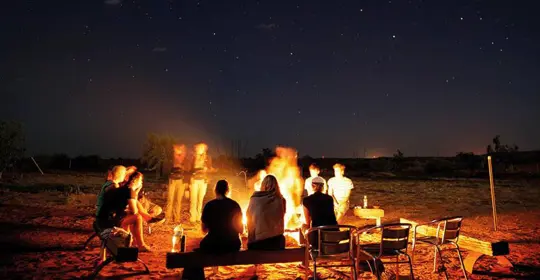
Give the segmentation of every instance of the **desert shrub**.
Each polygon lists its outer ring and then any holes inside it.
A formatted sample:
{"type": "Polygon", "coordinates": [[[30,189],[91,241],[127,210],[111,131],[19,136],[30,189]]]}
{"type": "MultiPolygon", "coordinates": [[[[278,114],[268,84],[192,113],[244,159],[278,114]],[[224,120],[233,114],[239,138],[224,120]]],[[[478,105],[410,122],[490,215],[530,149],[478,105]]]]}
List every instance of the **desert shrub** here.
{"type": "Polygon", "coordinates": [[[443,159],[430,159],[426,164],[424,168],[425,173],[429,174],[450,172],[454,170],[454,164],[450,161],[443,159]]]}
{"type": "Polygon", "coordinates": [[[380,158],[376,159],[372,159],[369,163],[369,167],[371,171],[380,172],[386,172],[391,170],[392,166],[392,165],[391,161],[385,158],[380,158]]]}
{"type": "Polygon", "coordinates": [[[425,165],[418,160],[415,160],[405,164],[404,165],[403,171],[407,173],[421,173],[425,171],[425,165]]]}
{"type": "Polygon", "coordinates": [[[5,121],[1,120],[0,123],[0,180],[4,171],[15,163],[22,158],[25,150],[25,136],[22,124],[17,122],[9,121],[5,121]]]}

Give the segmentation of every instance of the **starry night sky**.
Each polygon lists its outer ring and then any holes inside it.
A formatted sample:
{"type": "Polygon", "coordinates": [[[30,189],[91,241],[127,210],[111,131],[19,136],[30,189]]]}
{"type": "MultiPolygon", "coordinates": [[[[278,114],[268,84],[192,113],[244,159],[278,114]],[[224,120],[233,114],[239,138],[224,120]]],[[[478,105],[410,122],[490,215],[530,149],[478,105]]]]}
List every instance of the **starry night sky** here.
{"type": "Polygon", "coordinates": [[[202,140],[208,142],[212,152],[227,150],[234,138],[247,142],[246,155],[253,155],[264,147],[286,144],[296,147],[301,155],[350,157],[354,154],[389,155],[399,148],[407,155],[454,155],[460,151],[485,152],[485,147],[497,133],[503,143],[516,144],[523,150],[540,148],[539,110],[540,98],[540,20],[537,1],[352,0],[326,1],[172,1],[71,0],[67,1],[8,1],[0,11],[2,42],[0,46],[0,118],[19,120],[25,124],[29,153],[99,154],[103,156],[139,157],[147,132],[170,133],[190,144],[202,140]]]}

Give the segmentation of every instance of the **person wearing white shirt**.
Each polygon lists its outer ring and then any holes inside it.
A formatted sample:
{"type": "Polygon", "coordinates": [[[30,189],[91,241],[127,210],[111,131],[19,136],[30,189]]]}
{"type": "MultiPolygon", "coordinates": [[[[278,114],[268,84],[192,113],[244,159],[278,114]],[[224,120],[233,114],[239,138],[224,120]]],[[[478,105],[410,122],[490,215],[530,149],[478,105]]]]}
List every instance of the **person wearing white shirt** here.
{"type": "Polygon", "coordinates": [[[339,223],[349,208],[349,199],[351,191],[354,187],[353,182],[348,178],[344,176],[345,166],[338,163],[333,166],[335,176],[328,180],[328,194],[334,198],[334,206],[338,223],[339,223]]]}
{"type": "Polygon", "coordinates": [[[317,177],[318,177],[324,180],[324,186],[322,190],[322,193],[327,194],[327,184],[325,180],[321,177],[319,177],[320,169],[317,165],[313,163],[309,167],[310,177],[305,180],[305,182],[304,187],[307,192],[308,196],[313,194],[314,193],[312,185],[312,180],[317,177]]]}

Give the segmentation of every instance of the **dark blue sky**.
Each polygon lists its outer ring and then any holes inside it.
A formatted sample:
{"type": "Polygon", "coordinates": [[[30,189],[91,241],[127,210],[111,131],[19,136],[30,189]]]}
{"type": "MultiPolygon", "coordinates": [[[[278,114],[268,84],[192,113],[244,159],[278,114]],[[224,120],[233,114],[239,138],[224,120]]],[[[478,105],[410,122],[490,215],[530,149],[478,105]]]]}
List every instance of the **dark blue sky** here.
{"type": "Polygon", "coordinates": [[[406,155],[453,155],[459,151],[483,152],[492,137],[499,133],[503,143],[516,143],[524,150],[540,148],[539,112],[540,56],[538,1],[401,1],[359,1],[161,1],[82,0],[78,1],[12,1],[1,8],[0,81],[0,118],[20,120],[26,125],[29,153],[100,154],[104,156],[139,157],[147,132],[170,133],[190,144],[200,140],[207,141],[212,151],[228,149],[233,138],[247,142],[246,155],[253,155],[262,148],[283,144],[296,147],[301,155],[347,157],[367,151],[368,155],[390,154],[399,147],[406,155]]]}

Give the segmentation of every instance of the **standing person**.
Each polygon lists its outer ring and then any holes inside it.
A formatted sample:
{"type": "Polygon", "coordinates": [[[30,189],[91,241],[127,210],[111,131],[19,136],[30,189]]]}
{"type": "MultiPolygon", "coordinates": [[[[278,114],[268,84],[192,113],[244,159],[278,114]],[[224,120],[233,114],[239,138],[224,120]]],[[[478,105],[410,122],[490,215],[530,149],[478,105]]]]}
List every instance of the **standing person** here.
{"type": "Polygon", "coordinates": [[[173,147],[174,154],[173,163],[173,167],[170,175],[169,176],[169,181],[167,197],[167,203],[165,216],[167,220],[172,222],[177,223],[181,221],[181,216],[182,200],[184,195],[185,187],[184,178],[185,174],[185,170],[184,163],[186,152],[186,146],[182,145],[174,144],[173,147]]]}
{"type": "Polygon", "coordinates": [[[262,182],[260,191],[255,191],[250,199],[246,214],[248,233],[248,249],[259,250],[277,250],[285,248],[284,225],[284,218],[286,210],[286,202],[280,192],[277,179],[272,175],[267,175],[262,182]]]}
{"type": "MultiPolygon", "coordinates": [[[[334,210],[334,199],[329,195],[322,193],[324,187],[325,181],[322,177],[316,177],[311,180],[312,184],[312,194],[303,198],[303,206],[306,226],[312,228],[322,226],[330,226],[338,224],[334,210]]],[[[317,232],[313,232],[308,236],[310,244],[316,248],[318,245],[318,237],[317,232]]]]}
{"type": "Polygon", "coordinates": [[[208,146],[204,143],[200,143],[194,146],[195,153],[192,168],[192,174],[190,188],[190,221],[192,223],[201,221],[203,201],[206,194],[208,182],[208,172],[210,172],[212,168],[211,157],[207,154],[208,150],[208,146]]]}
{"type": "Polygon", "coordinates": [[[353,182],[348,178],[344,176],[345,166],[338,163],[333,166],[334,172],[334,176],[328,182],[328,194],[334,198],[334,206],[336,214],[337,221],[340,222],[343,217],[346,213],[349,208],[349,200],[351,191],[354,187],[353,182]]]}
{"type": "MultiPolygon", "coordinates": [[[[312,182],[313,178],[319,177],[320,172],[320,167],[316,164],[314,163],[309,166],[309,169],[310,177],[305,180],[304,188],[306,191],[308,196],[312,194],[313,194],[312,182]]],[[[326,194],[327,192],[327,185],[326,180],[322,179],[324,180],[324,184],[322,192],[326,194]]]]}

